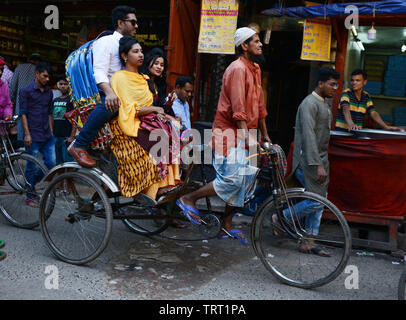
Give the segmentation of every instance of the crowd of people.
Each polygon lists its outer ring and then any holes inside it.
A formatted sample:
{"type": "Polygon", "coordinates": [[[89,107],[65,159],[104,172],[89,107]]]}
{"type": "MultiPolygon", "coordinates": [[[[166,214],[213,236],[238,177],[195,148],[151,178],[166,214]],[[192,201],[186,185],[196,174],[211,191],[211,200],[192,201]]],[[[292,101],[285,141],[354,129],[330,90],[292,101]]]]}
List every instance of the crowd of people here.
{"type": "MultiPolygon", "coordinates": [[[[151,132],[157,123],[168,132],[175,129],[178,133],[192,128],[190,109],[188,101],[193,92],[193,78],[181,75],[176,81],[174,90],[170,90],[166,78],[168,65],[164,52],[158,47],[144,54],[142,45],[136,38],[138,23],[135,9],[127,6],[117,6],[112,12],[113,32],[105,32],[93,42],[93,69],[89,75],[96,82],[100,99],[79,131],[75,124],[77,120],[69,121],[67,115],[73,111],[74,107],[67,77],[63,75],[58,77],[56,83],[57,90],[48,87],[52,74],[50,66],[42,61],[38,54],[32,54],[27,63],[18,66],[12,75],[3,58],[0,58],[0,114],[3,119],[17,113],[21,117],[18,126],[10,129],[9,135],[16,146],[25,147],[25,152],[37,157],[40,152],[45,165],[50,169],[58,164],[74,160],[85,167],[94,167],[96,163],[86,150],[101,129],[108,123],[113,136],[109,146],[118,163],[118,182],[123,197],[134,197],[141,193],[156,200],[177,185],[181,179],[179,164],[166,162],[161,159],[154,159],[151,150],[157,142],[150,139],[151,132]]],[[[223,75],[222,87],[212,131],[213,164],[217,175],[214,180],[201,188],[178,199],[177,204],[188,219],[196,225],[202,224],[196,204],[197,199],[210,196],[219,196],[226,204],[226,217],[223,222],[224,231],[219,235],[220,239],[234,237],[245,245],[248,241],[242,230],[232,228],[233,208],[241,208],[252,196],[258,168],[251,166],[247,159],[248,151],[244,146],[259,146],[259,140],[248,132],[252,129],[259,129],[262,142],[271,142],[266,125],[267,113],[261,83],[262,44],[256,31],[248,27],[238,28],[235,34],[235,43],[238,59],[231,63],[223,75]],[[225,131],[231,133],[231,137],[224,138],[225,131]]],[[[335,70],[329,67],[323,67],[319,71],[316,87],[312,93],[304,99],[297,111],[292,175],[308,190],[326,197],[329,178],[328,147],[332,115],[326,100],[335,94],[340,76],[335,70]]],[[[351,77],[351,87],[342,93],[336,125],[336,129],[361,129],[364,115],[368,112],[379,125],[388,130],[401,130],[385,124],[373,107],[373,103],[363,88],[367,80],[366,72],[356,70],[351,77]]],[[[306,216],[306,230],[313,236],[317,236],[322,210],[306,216]]],[[[325,256],[330,255],[316,246],[314,242],[301,243],[300,251],[325,256]]],[[[39,199],[34,190],[27,194],[26,205],[39,208],[39,199]]],[[[26,178],[34,187],[40,177],[31,173],[26,178]]],[[[183,228],[184,224],[173,220],[173,226],[183,228]]],[[[279,220],[275,215],[272,220],[277,225],[279,220]]],[[[6,254],[0,251],[0,261],[6,254]]],[[[307,211],[313,205],[308,202],[307,211]]],[[[4,246],[4,241],[0,241],[0,248],[4,246]]]]}

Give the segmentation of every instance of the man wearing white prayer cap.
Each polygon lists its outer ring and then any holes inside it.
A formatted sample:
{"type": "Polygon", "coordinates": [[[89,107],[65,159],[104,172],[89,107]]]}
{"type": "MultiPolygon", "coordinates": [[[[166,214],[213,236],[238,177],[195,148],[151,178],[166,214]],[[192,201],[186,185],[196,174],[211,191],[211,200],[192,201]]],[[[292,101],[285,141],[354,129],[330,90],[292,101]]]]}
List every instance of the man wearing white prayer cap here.
{"type": "Polygon", "coordinates": [[[201,224],[199,213],[196,207],[196,201],[201,198],[209,196],[219,196],[227,205],[223,227],[226,231],[219,234],[220,239],[231,237],[237,238],[243,245],[249,242],[241,229],[232,229],[232,219],[236,211],[231,211],[235,208],[244,207],[245,202],[253,196],[256,177],[259,168],[249,165],[247,146],[254,149],[258,146],[257,135],[249,134],[248,129],[260,129],[263,141],[270,142],[265,121],[267,114],[261,83],[261,70],[256,61],[260,61],[262,56],[262,44],[257,33],[253,29],[245,27],[235,30],[235,43],[240,57],[230,64],[223,75],[222,86],[215,119],[212,127],[213,137],[211,146],[214,152],[213,165],[216,171],[216,179],[199,189],[180,198],[177,203],[189,220],[195,224],[201,224]]]}

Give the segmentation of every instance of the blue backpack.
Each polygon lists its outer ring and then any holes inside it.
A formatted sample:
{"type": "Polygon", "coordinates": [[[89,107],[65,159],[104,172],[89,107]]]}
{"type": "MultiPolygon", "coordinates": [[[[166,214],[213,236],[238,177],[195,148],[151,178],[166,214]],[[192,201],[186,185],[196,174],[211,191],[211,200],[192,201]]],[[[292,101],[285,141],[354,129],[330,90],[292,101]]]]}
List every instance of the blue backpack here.
{"type": "MultiPolygon", "coordinates": [[[[108,32],[104,32],[95,39],[88,42],[70,54],[65,62],[66,74],[70,92],[71,100],[74,106],[74,110],[64,115],[73,125],[76,125],[78,130],[81,130],[91,112],[92,112],[96,105],[101,103],[100,93],[94,77],[93,68],[93,42],[103,36],[112,34],[108,32]],[[80,121],[76,121],[78,115],[80,117],[80,121]]],[[[112,133],[107,122],[102,129],[98,133],[95,139],[90,145],[92,149],[99,150],[103,150],[107,148],[113,137],[112,133]]]]}

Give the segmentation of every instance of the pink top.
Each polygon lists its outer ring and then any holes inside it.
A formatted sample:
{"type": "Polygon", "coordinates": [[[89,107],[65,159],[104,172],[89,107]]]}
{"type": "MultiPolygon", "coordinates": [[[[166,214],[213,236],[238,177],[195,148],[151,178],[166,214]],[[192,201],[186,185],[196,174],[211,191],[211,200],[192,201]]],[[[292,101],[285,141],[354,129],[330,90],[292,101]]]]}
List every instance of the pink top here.
{"type": "Polygon", "coordinates": [[[4,81],[0,80],[0,119],[4,119],[7,116],[11,116],[13,112],[13,106],[11,101],[10,98],[8,85],[4,81]]]}
{"type": "Polygon", "coordinates": [[[267,114],[261,82],[261,70],[258,64],[249,62],[245,57],[240,57],[227,68],[223,76],[222,87],[215,119],[213,125],[213,141],[218,147],[214,149],[216,152],[220,149],[217,144],[223,144],[223,155],[227,155],[232,147],[236,146],[237,130],[236,121],[245,120],[247,124],[248,129],[258,129],[259,120],[265,118],[267,114]],[[230,138],[226,140],[224,130],[230,131],[230,138]],[[231,139],[231,132],[234,133],[231,139]]]}

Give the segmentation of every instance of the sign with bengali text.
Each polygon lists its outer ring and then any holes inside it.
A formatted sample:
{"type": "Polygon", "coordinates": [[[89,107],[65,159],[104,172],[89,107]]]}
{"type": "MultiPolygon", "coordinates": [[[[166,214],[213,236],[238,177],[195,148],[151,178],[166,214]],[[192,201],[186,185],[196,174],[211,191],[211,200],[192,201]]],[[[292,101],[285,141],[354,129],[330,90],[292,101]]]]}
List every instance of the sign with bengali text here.
{"type": "Polygon", "coordinates": [[[325,21],[311,20],[306,20],[304,24],[303,42],[302,47],[301,58],[302,60],[323,61],[330,61],[331,40],[332,28],[330,23],[325,21]]]}
{"type": "Polygon", "coordinates": [[[235,52],[234,35],[237,27],[238,9],[238,0],[202,0],[201,18],[200,31],[198,45],[198,52],[201,53],[224,54],[234,54],[235,52]]]}

